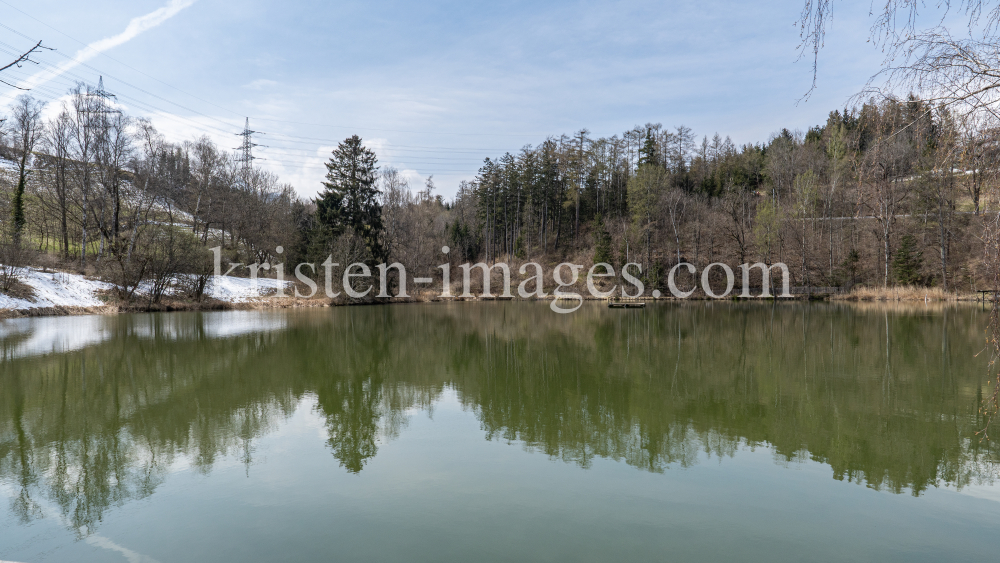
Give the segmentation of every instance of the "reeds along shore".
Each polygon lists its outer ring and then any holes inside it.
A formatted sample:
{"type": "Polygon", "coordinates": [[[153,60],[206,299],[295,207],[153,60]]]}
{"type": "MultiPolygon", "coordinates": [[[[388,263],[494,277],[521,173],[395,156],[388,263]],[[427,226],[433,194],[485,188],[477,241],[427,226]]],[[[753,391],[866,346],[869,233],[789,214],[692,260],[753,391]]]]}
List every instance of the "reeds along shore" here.
{"type": "Polygon", "coordinates": [[[972,293],[965,293],[947,292],[938,287],[924,287],[907,285],[905,286],[873,287],[855,287],[848,293],[832,295],[830,300],[863,301],[975,301],[981,299],[979,295],[972,293]]]}

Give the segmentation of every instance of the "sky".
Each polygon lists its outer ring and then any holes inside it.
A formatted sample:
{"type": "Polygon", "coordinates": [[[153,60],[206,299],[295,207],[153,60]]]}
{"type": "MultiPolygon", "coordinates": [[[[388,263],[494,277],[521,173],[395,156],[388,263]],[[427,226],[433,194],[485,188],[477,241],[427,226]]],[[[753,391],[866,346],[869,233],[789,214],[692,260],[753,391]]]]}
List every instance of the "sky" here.
{"type": "MultiPolygon", "coordinates": [[[[647,123],[690,127],[697,136],[729,135],[736,144],[763,142],[782,127],[801,130],[825,122],[828,112],[845,106],[883,62],[883,54],[868,41],[870,2],[838,1],[820,60],[817,88],[808,100],[802,100],[812,81],[811,57],[799,61],[797,20],[803,0],[660,2],[555,1],[549,2],[390,1],[134,0],[0,0],[0,59],[8,62],[40,40],[54,49],[33,56],[38,63],[4,71],[0,78],[27,88],[55,112],[69,88],[79,81],[96,84],[99,76],[127,114],[148,117],[169,140],[179,142],[207,135],[225,150],[237,148],[246,118],[256,134],[255,165],[273,171],[303,197],[313,197],[322,189],[323,163],[337,143],[356,133],[376,152],[380,165],[397,167],[417,191],[432,174],[437,194],[452,198],[461,180],[472,180],[483,160],[586,127],[593,138],[614,135],[647,123]]],[[[0,107],[22,92],[0,84],[0,107]]]]}

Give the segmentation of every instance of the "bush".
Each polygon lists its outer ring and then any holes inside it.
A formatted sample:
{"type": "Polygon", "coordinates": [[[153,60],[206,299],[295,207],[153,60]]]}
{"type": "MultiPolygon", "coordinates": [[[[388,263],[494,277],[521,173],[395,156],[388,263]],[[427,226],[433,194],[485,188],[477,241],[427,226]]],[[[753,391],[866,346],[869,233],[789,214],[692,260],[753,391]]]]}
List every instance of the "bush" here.
{"type": "Polygon", "coordinates": [[[139,294],[143,294],[149,308],[160,301],[173,286],[180,294],[201,300],[211,275],[213,266],[210,253],[197,239],[186,232],[180,232],[173,228],[156,226],[141,231],[137,234],[134,245],[121,245],[114,254],[114,259],[110,261],[104,274],[117,288],[118,297],[125,303],[133,302],[139,294]]]}
{"type": "Polygon", "coordinates": [[[0,291],[9,292],[23,273],[31,258],[32,253],[28,246],[11,235],[4,235],[0,240],[0,291]]]}

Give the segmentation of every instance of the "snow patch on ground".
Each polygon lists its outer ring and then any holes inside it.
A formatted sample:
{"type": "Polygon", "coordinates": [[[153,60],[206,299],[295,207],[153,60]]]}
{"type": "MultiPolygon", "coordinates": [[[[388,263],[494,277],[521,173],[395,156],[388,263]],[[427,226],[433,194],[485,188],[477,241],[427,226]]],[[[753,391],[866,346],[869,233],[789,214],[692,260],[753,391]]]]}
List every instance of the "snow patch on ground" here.
{"type": "Polygon", "coordinates": [[[262,278],[256,279],[222,276],[212,277],[206,291],[209,296],[220,301],[233,302],[245,302],[261,298],[270,295],[274,295],[283,284],[287,291],[291,287],[290,281],[280,282],[276,279],[262,278]]]}
{"type": "MultiPolygon", "coordinates": [[[[287,325],[284,317],[268,311],[228,311],[208,313],[197,317],[153,316],[131,316],[126,324],[118,323],[118,318],[99,315],[0,320],[0,359],[5,359],[77,350],[100,343],[125,330],[140,338],[220,338],[249,333],[281,330],[287,325]]],[[[14,298],[0,292],[0,310],[19,310],[49,307],[99,307],[105,304],[98,296],[98,292],[115,288],[110,283],[89,279],[81,275],[57,272],[43,272],[33,268],[24,268],[18,279],[36,292],[33,300],[14,298]]],[[[274,295],[281,283],[273,279],[253,279],[224,276],[219,278],[211,278],[206,289],[206,296],[225,302],[238,303],[263,299],[274,295]]],[[[292,285],[285,281],[286,294],[292,285]]]]}
{"type": "MultiPolygon", "coordinates": [[[[31,287],[35,294],[32,300],[13,297],[0,293],[0,310],[11,309],[15,310],[58,307],[98,307],[106,304],[96,295],[101,291],[115,288],[110,283],[89,279],[81,275],[58,272],[47,273],[33,268],[25,268],[19,276],[19,281],[31,287]]],[[[212,277],[206,289],[206,295],[214,299],[231,303],[242,303],[261,299],[274,295],[283,284],[287,291],[291,286],[290,282],[280,282],[274,279],[262,278],[257,280],[227,276],[212,277]]],[[[149,285],[144,283],[140,288],[140,294],[149,285]]]]}
{"type": "Polygon", "coordinates": [[[18,171],[19,167],[17,162],[0,157],[0,169],[5,170],[14,171],[18,171]]]}
{"type": "Polygon", "coordinates": [[[33,300],[22,299],[0,294],[0,309],[27,309],[53,307],[98,307],[106,304],[95,295],[99,291],[113,288],[112,284],[104,282],[88,279],[81,275],[58,272],[46,273],[33,268],[25,268],[19,276],[19,281],[31,287],[35,294],[33,300]]]}

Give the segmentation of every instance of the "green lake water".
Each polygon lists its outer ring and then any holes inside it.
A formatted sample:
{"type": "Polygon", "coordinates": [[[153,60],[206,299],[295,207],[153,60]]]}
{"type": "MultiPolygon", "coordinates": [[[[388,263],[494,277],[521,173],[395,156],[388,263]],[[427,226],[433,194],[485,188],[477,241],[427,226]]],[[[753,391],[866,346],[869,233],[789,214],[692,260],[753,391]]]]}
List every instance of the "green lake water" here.
{"type": "Polygon", "coordinates": [[[996,561],[1000,552],[1000,447],[979,439],[981,395],[987,392],[984,339],[987,314],[976,308],[900,308],[827,304],[684,303],[621,311],[590,302],[574,314],[558,315],[541,303],[497,302],[29,319],[0,321],[0,560],[24,562],[469,561],[825,561],[996,561]]]}

